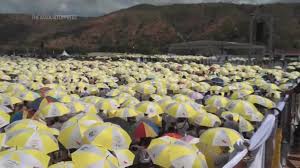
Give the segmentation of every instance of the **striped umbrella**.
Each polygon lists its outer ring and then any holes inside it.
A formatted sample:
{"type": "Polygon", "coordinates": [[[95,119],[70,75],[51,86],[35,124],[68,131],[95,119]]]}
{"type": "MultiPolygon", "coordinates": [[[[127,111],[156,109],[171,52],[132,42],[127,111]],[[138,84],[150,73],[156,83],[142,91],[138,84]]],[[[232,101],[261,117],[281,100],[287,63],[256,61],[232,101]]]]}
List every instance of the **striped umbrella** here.
{"type": "Polygon", "coordinates": [[[10,167],[19,168],[47,168],[50,160],[50,157],[40,151],[31,149],[20,149],[18,150],[7,150],[0,152],[0,167],[7,168],[12,168],[10,167]]]}
{"type": "Polygon", "coordinates": [[[19,130],[7,133],[6,142],[7,145],[11,147],[26,148],[39,150],[46,154],[50,153],[59,149],[57,140],[56,139],[53,135],[48,132],[43,130],[31,129],[21,129],[23,130],[19,130]]]}
{"type": "Polygon", "coordinates": [[[39,115],[40,115],[45,118],[55,117],[62,116],[69,113],[70,111],[70,110],[65,104],[57,102],[49,104],[44,107],[42,107],[39,111],[39,115]]]}
{"type": "Polygon", "coordinates": [[[82,168],[89,168],[87,167],[94,168],[117,168],[119,167],[119,163],[116,157],[110,153],[107,149],[103,148],[103,147],[86,144],[82,146],[78,149],[78,150],[71,154],[72,160],[74,164],[75,167],[82,168]]]}
{"type": "Polygon", "coordinates": [[[158,136],[160,131],[159,127],[155,125],[155,124],[150,121],[144,120],[143,120],[139,122],[136,127],[134,131],[134,137],[135,139],[139,139],[147,137],[156,137],[158,136]]]}
{"type": "Polygon", "coordinates": [[[92,144],[99,146],[102,146],[108,149],[113,150],[124,149],[128,149],[131,142],[131,139],[127,132],[117,125],[109,123],[105,123],[101,124],[95,124],[90,127],[86,132],[85,130],[83,142],[85,143],[92,144]]]}

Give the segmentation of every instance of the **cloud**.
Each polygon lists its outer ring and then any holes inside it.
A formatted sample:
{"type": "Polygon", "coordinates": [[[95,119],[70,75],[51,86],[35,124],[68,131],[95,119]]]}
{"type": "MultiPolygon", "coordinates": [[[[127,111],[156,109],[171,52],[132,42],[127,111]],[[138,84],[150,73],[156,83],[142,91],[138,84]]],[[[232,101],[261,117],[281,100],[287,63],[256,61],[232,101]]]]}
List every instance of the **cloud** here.
{"type": "Polygon", "coordinates": [[[19,13],[42,14],[46,15],[63,14],[72,14],[86,16],[94,16],[99,15],[117,10],[124,8],[130,7],[138,4],[145,3],[157,5],[165,4],[178,3],[191,3],[214,2],[221,2],[244,3],[258,4],[262,3],[285,2],[299,2],[299,0],[0,0],[0,13],[19,13]]]}

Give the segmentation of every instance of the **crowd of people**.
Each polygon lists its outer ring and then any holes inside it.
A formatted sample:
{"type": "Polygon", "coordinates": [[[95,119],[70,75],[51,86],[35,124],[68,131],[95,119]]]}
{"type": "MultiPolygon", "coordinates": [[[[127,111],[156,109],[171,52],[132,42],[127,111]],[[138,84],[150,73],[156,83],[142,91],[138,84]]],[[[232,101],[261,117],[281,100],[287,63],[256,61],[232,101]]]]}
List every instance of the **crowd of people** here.
{"type": "Polygon", "coordinates": [[[192,62],[135,62],[120,58],[113,61],[108,59],[83,61],[72,59],[65,60],[10,57],[0,57],[0,120],[2,148],[0,154],[0,166],[14,165],[18,167],[51,167],[74,167],[78,168],[93,167],[101,168],[114,167],[164,167],[181,168],[222,167],[238,152],[249,146],[248,141],[264,119],[265,115],[275,108],[282,95],[297,85],[297,80],[300,76],[300,62],[290,63],[286,71],[280,67],[262,68],[258,66],[236,65],[228,63],[221,65],[205,65],[192,62]]]}

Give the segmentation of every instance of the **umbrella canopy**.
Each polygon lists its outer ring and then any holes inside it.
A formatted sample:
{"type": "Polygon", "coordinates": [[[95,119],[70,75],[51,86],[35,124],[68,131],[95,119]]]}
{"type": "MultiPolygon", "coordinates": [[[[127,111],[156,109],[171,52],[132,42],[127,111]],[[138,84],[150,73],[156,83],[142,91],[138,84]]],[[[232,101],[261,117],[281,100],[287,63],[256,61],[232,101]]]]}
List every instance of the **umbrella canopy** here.
{"type": "Polygon", "coordinates": [[[162,114],[163,112],[163,111],[159,105],[158,103],[154,102],[146,101],[144,101],[140,103],[135,106],[135,107],[137,111],[138,112],[148,115],[150,117],[156,115],[162,114]]]}
{"type": "Polygon", "coordinates": [[[124,149],[128,149],[131,142],[131,139],[127,132],[120,127],[120,126],[110,123],[105,123],[101,124],[95,124],[90,127],[86,132],[85,130],[83,142],[90,144],[93,144],[98,146],[102,146],[108,149],[113,150],[124,149]]]}
{"type": "Polygon", "coordinates": [[[235,91],[234,91],[230,98],[236,100],[237,99],[241,99],[253,93],[252,91],[248,90],[237,90],[235,91]]]}
{"type": "Polygon", "coordinates": [[[111,168],[117,168],[119,165],[117,158],[111,154],[108,150],[102,147],[95,146],[86,144],[79,148],[78,150],[71,154],[72,160],[74,164],[75,167],[80,167],[80,168],[88,167],[92,167],[111,168]]]}
{"type": "Polygon", "coordinates": [[[211,128],[202,133],[200,137],[200,143],[205,144],[211,146],[224,146],[233,147],[234,144],[239,140],[243,139],[243,136],[239,133],[236,131],[232,129],[220,127],[221,128],[211,128]]]}
{"type": "Polygon", "coordinates": [[[7,150],[0,152],[0,167],[6,168],[11,166],[18,167],[30,168],[36,167],[43,168],[47,168],[50,160],[50,157],[45,154],[44,153],[37,150],[29,149],[20,149],[18,150],[7,150]]]}
{"type": "Polygon", "coordinates": [[[147,137],[156,137],[158,136],[160,131],[159,127],[155,125],[155,124],[150,121],[144,120],[143,120],[139,122],[136,127],[134,131],[134,137],[135,139],[139,139],[147,137]]]}
{"type": "Polygon", "coordinates": [[[209,113],[197,113],[197,115],[196,116],[189,119],[193,124],[201,126],[210,127],[216,127],[221,125],[221,121],[219,117],[213,114],[209,113]]]}
{"type": "Polygon", "coordinates": [[[5,127],[5,132],[13,132],[15,131],[24,129],[29,128],[41,130],[47,131],[52,134],[54,135],[58,135],[59,133],[59,131],[53,128],[50,128],[45,124],[35,120],[29,119],[22,119],[24,120],[19,120],[12,123],[5,127]]]}
{"type": "Polygon", "coordinates": [[[168,143],[169,139],[173,139],[171,138],[161,137],[163,138],[159,138],[152,140],[152,141],[147,149],[150,156],[154,164],[164,167],[181,167],[202,168],[207,168],[206,160],[205,159],[204,155],[200,152],[196,150],[192,147],[182,141],[178,140],[172,140],[168,143]]]}
{"type": "Polygon", "coordinates": [[[239,132],[250,132],[254,130],[254,126],[248,121],[243,117],[240,115],[236,113],[231,113],[233,112],[226,111],[221,114],[222,118],[227,119],[229,115],[230,116],[232,117],[234,121],[239,123],[239,132]]]}
{"type": "Polygon", "coordinates": [[[53,102],[55,103],[51,103],[45,106],[40,109],[39,110],[39,115],[43,117],[44,118],[57,117],[62,116],[69,113],[70,111],[70,110],[65,104],[57,102],[53,102]]]}
{"type": "Polygon", "coordinates": [[[120,106],[118,102],[114,99],[102,99],[102,101],[101,99],[97,105],[98,109],[105,111],[111,110],[115,110],[116,109],[120,106]]]}
{"type": "Polygon", "coordinates": [[[271,100],[267,98],[261,96],[255,95],[250,95],[247,97],[247,101],[248,101],[254,104],[258,104],[265,107],[269,109],[274,108],[275,108],[275,103],[271,100]]]}
{"type": "Polygon", "coordinates": [[[45,97],[41,97],[34,100],[33,102],[29,103],[29,107],[35,110],[37,110],[41,107],[45,106],[51,103],[58,102],[59,102],[58,99],[52,98],[54,97],[47,96],[45,97]]]}
{"type": "Polygon", "coordinates": [[[40,97],[42,97],[37,93],[29,90],[25,90],[27,91],[24,91],[18,95],[16,96],[25,101],[33,101],[40,97]]]}
{"type": "Polygon", "coordinates": [[[165,110],[166,113],[175,118],[190,118],[194,117],[197,113],[197,112],[190,104],[186,103],[173,103],[169,105],[168,105],[165,110]]]}
{"type": "Polygon", "coordinates": [[[125,119],[129,117],[136,117],[138,114],[135,110],[134,108],[123,108],[119,109],[115,111],[114,110],[113,116],[123,118],[125,119]]]}
{"type": "Polygon", "coordinates": [[[122,149],[118,150],[115,150],[113,151],[117,159],[119,164],[119,168],[123,168],[131,166],[133,164],[135,156],[130,150],[126,149],[122,149]]]}
{"type": "Polygon", "coordinates": [[[262,120],[264,117],[256,108],[253,104],[247,101],[241,100],[233,100],[235,101],[231,101],[226,108],[230,111],[241,115],[242,116],[246,119],[250,121],[262,121],[262,120]]]}
{"type": "Polygon", "coordinates": [[[11,147],[26,148],[39,150],[46,154],[50,153],[59,149],[57,140],[56,139],[53,135],[48,132],[43,130],[31,129],[21,129],[23,130],[19,130],[7,133],[6,142],[7,145],[11,147]]]}

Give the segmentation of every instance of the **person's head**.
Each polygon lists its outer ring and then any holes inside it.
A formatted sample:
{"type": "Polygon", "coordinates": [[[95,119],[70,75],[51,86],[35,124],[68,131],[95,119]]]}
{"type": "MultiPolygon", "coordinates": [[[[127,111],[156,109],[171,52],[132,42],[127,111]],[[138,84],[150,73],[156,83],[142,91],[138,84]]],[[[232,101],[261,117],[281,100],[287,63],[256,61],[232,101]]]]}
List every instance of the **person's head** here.
{"type": "Polygon", "coordinates": [[[229,153],[230,149],[228,146],[224,146],[220,147],[220,148],[223,154],[229,153]]]}
{"type": "Polygon", "coordinates": [[[233,116],[231,115],[229,115],[226,117],[228,121],[233,121],[233,116]]]}
{"type": "Polygon", "coordinates": [[[84,87],[84,91],[87,91],[87,87],[84,87]]]}
{"type": "Polygon", "coordinates": [[[136,117],[128,117],[127,120],[129,123],[135,123],[136,121],[136,117]]]}

